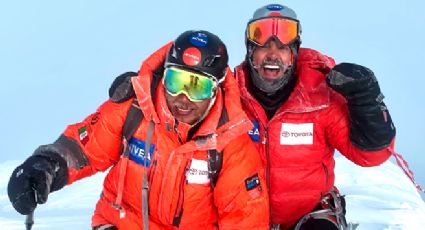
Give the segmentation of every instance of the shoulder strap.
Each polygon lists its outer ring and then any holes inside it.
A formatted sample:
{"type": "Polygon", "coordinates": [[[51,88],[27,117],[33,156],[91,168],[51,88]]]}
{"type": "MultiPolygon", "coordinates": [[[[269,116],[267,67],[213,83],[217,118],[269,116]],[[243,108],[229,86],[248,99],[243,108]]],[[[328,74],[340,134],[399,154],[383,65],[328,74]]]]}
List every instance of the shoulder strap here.
{"type": "Polygon", "coordinates": [[[151,140],[154,128],[154,122],[150,120],[149,124],[145,147],[144,152],[145,150],[144,159],[143,175],[142,196],[142,208],[143,222],[144,230],[149,230],[149,210],[148,197],[149,187],[146,170],[147,166],[146,162],[147,160],[147,156],[149,153],[150,146],[151,144],[151,140]]]}
{"type": "MultiPolygon", "coordinates": [[[[116,203],[120,210],[120,218],[123,218],[125,214],[125,210],[122,209],[121,204],[125,173],[129,157],[129,151],[128,144],[129,140],[135,132],[140,124],[143,118],[143,113],[139,107],[136,97],[130,107],[125,120],[122,131],[122,136],[121,153],[124,160],[121,165],[118,182],[117,197],[116,203]]],[[[148,192],[149,188],[147,180],[146,169],[146,164],[143,169],[142,201],[143,226],[145,230],[149,230],[148,223],[149,222],[148,215],[148,192]]],[[[150,121],[148,131],[145,148],[145,158],[148,153],[150,148],[150,147],[154,124],[152,121],[150,121]]],[[[146,158],[145,160],[145,165],[146,163],[146,158]]]]}
{"type": "MultiPolygon", "coordinates": [[[[111,87],[109,92],[111,100],[117,103],[120,103],[133,97],[132,103],[127,113],[122,130],[122,140],[120,148],[120,152],[122,156],[122,162],[120,168],[117,189],[117,197],[113,206],[119,210],[120,214],[120,218],[124,218],[125,212],[121,205],[124,186],[124,182],[129,158],[129,154],[128,143],[133,135],[136,131],[144,117],[144,115],[135,96],[131,83],[131,77],[134,74],[125,74],[116,79],[111,87]]],[[[144,228],[147,230],[148,219],[147,215],[148,211],[147,193],[148,187],[145,169],[143,177],[144,181],[142,195],[142,201],[144,228]]],[[[147,148],[144,152],[148,152],[150,144],[150,140],[153,130],[153,122],[150,122],[148,133],[147,148]]],[[[158,77],[156,77],[151,85],[152,95],[155,95],[156,88],[159,82],[158,77]]]]}
{"type": "Polygon", "coordinates": [[[222,167],[222,157],[223,159],[222,153],[214,149],[215,150],[208,150],[208,170],[210,181],[210,182],[212,189],[214,189],[218,179],[218,177],[222,167]]]}
{"type": "Polygon", "coordinates": [[[128,144],[129,140],[137,129],[143,118],[143,114],[138,105],[136,97],[134,98],[132,104],[129,109],[123,126],[122,133],[122,140],[120,150],[122,157],[122,162],[120,168],[118,179],[117,190],[117,196],[115,201],[114,206],[118,208],[120,212],[120,218],[123,218],[125,214],[125,210],[122,209],[121,204],[124,186],[124,180],[126,173],[127,166],[129,158],[129,153],[128,144]]]}
{"type": "Polygon", "coordinates": [[[128,144],[129,139],[130,139],[137,129],[139,125],[143,119],[144,115],[138,104],[138,102],[136,98],[134,98],[132,104],[129,109],[123,126],[122,133],[122,137],[124,142],[127,142],[121,144],[121,154],[125,156],[126,158],[128,155],[128,151],[126,151],[126,146],[124,146],[124,144],[128,144]]]}
{"type": "MultiPolygon", "coordinates": [[[[140,108],[136,97],[134,96],[133,102],[128,112],[123,126],[122,133],[123,141],[124,139],[128,142],[137,129],[144,117],[144,115],[141,109],[140,108]]],[[[155,70],[153,74],[153,78],[151,84],[151,92],[152,100],[155,100],[155,93],[159,83],[162,78],[160,74],[159,75],[160,71],[163,71],[163,67],[162,67],[157,70],[155,70]]],[[[126,154],[125,147],[122,143],[121,148],[121,152],[124,156],[128,156],[128,151],[126,154]]]]}
{"type": "MultiPolygon", "coordinates": [[[[214,191],[214,189],[216,184],[221,170],[223,161],[223,157],[222,152],[220,152],[215,149],[213,150],[208,150],[208,170],[210,181],[211,186],[214,191]]],[[[219,119],[218,126],[219,127],[225,123],[229,120],[227,112],[228,111],[224,108],[222,113],[219,119]]]]}

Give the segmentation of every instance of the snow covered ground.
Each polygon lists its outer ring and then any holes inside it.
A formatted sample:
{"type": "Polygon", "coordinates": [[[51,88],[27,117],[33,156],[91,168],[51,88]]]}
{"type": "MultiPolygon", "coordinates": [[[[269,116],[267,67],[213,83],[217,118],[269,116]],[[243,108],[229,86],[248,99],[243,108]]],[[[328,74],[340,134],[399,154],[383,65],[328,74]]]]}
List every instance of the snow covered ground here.
{"type": "Polygon", "coordinates": [[[397,229],[420,230],[425,229],[425,204],[413,184],[398,166],[388,161],[379,167],[365,168],[359,167],[342,157],[336,158],[336,184],[342,193],[346,195],[347,205],[347,221],[353,223],[359,223],[358,229],[397,229]]]}
{"type": "MultiPolygon", "coordinates": [[[[425,204],[413,185],[398,167],[391,162],[387,162],[380,167],[368,168],[363,168],[356,166],[342,157],[336,157],[336,183],[342,193],[346,195],[347,205],[347,221],[353,223],[359,223],[358,230],[381,229],[389,230],[400,229],[416,230],[425,229],[425,204]]],[[[47,204],[39,206],[35,213],[35,223],[33,229],[59,229],[63,230],[80,229],[89,229],[92,211],[99,196],[104,175],[100,174],[74,184],[50,195],[47,204]]],[[[25,229],[24,224],[25,217],[15,212],[8,199],[6,189],[10,174],[20,162],[16,161],[0,162],[0,229],[5,230],[25,229]]]]}

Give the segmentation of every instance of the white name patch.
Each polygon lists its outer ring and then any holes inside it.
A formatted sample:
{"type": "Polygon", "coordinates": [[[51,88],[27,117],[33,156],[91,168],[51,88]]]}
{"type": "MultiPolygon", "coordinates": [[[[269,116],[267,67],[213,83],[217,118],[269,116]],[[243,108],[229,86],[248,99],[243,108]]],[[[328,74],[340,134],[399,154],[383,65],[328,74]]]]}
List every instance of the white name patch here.
{"type": "Polygon", "coordinates": [[[193,184],[206,184],[210,183],[210,180],[208,176],[208,165],[207,161],[202,160],[192,159],[191,165],[189,169],[187,170],[186,175],[186,176],[188,183],[193,184]]]}
{"type": "Polygon", "coordinates": [[[303,145],[301,144],[309,145],[313,144],[313,123],[291,124],[293,123],[282,123],[281,133],[280,138],[280,144],[285,145],[303,145]]]}

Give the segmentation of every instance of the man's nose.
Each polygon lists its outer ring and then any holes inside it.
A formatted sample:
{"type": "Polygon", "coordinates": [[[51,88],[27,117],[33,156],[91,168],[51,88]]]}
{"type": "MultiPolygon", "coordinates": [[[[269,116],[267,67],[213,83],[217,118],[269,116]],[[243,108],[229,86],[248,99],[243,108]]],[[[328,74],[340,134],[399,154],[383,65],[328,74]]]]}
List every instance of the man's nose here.
{"type": "Polygon", "coordinates": [[[176,96],[178,101],[185,103],[191,102],[190,101],[188,97],[185,93],[180,93],[180,94],[176,96]]]}
{"type": "Polygon", "coordinates": [[[274,41],[270,41],[270,43],[267,50],[267,56],[270,57],[274,58],[278,56],[278,55],[281,50],[279,48],[278,44],[274,41]]]}

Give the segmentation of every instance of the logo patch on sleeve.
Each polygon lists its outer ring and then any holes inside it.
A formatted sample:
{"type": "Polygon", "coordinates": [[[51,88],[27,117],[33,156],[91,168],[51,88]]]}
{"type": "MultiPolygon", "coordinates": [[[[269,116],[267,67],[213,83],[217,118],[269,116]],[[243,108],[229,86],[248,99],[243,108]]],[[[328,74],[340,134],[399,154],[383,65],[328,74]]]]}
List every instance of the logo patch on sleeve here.
{"type": "Polygon", "coordinates": [[[313,144],[313,123],[304,123],[298,124],[286,123],[282,123],[281,133],[280,138],[280,144],[283,145],[309,145],[313,144]]]}
{"type": "Polygon", "coordinates": [[[252,141],[257,142],[261,141],[260,140],[259,124],[258,121],[254,120],[255,121],[251,121],[254,126],[253,129],[249,130],[248,133],[252,141]]]}
{"type": "Polygon", "coordinates": [[[129,159],[137,163],[138,164],[149,167],[151,163],[152,156],[155,148],[155,144],[151,144],[149,150],[149,154],[147,154],[145,159],[145,141],[140,140],[135,138],[131,138],[128,145],[129,151],[129,159]]]}
{"type": "Polygon", "coordinates": [[[208,165],[207,161],[203,160],[192,159],[190,167],[186,172],[186,177],[189,184],[206,184],[210,183],[210,181],[208,173],[208,165]]]}
{"type": "Polygon", "coordinates": [[[80,141],[83,145],[87,145],[86,144],[89,140],[89,135],[88,133],[87,126],[83,126],[82,128],[81,126],[78,130],[79,137],[80,141]]]}
{"type": "Polygon", "coordinates": [[[259,174],[256,174],[246,179],[245,182],[246,190],[249,191],[259,186],[260,186],[260,181],[258,175],[259,174]]]}
{"type": "Polygon", "coordinates": [[[90,125],[94,125],[99,121],[100,117],[100,112],[95,112],[97,113],[94,113],[91,119],[90,124],[90,125]]]}

